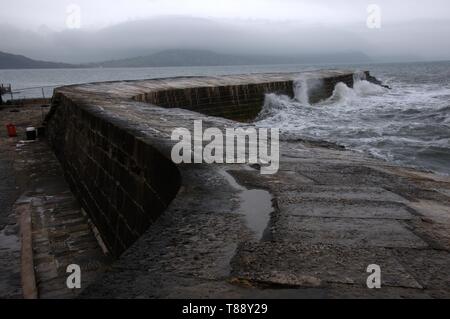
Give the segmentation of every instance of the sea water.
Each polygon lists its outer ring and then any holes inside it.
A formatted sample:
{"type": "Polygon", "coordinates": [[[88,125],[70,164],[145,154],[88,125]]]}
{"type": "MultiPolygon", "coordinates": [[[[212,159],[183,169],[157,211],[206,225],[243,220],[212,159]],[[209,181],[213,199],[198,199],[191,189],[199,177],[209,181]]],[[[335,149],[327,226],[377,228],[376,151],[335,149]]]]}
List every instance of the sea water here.
{"type": "Polygon", "coordinates": [[[337,83],[331,97],[311,105],[306,97],[308,88],[303,80],[299,78],[295,91],[294,98],[272,94],[267,95],[263,109],[256,122],[258,126],[279,127],[281,131],[281,140],[304,138],[334,142],[351,149],[369,153],[377,157],[401,164],[433,171],[446,175],[450,174],[450,62],[430,63],[375,65],[366,68],[392,88],[389,89],[370,83],[356,73],[354,87],[350,88],[344,83],[337,83]]]}

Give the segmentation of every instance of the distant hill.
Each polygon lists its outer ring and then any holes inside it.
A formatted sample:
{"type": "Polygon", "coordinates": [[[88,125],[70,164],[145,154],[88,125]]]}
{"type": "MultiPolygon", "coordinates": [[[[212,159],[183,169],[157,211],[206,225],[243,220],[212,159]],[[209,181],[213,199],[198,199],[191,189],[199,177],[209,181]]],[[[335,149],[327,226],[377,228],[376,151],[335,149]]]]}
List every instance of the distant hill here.
{"type": "Polygon", "coordinates": [[[44,61],[34,60],[21,55],[17,55],[3,52],[0,51],[0,69],[32,69],[47,68],[45,69],[52,68],[76,68],[81,66],[71,64],[50,62],[44,61]]]}
{"type": "Polygon", "coordinates": [[[296,64],[303,63],[307,64],[322,63],[361,63],[372,61],[367,55],[359,52],[337,53],[308,55],[292,56],[275,56],[253,55],[238,55],[222,54],[206,50],[194,50],[175,49],[163,51],[149,55],[132,58],[108,61],[90,64],[91,66],[100,67],[158,67],[181,66],[218,66],[241,65],[289,64],[296,64]]]}
{"type": "Polygon", "coordinates": [[[323,54],[314,54],[291,56],[240,55],[222,54],[206,50],[196,50],[174,49],[172,50],[167,50],[145,56],[116,60],[80,65],[42,61],[34,60],[21,55],[16,55],[0,51],[0,69],[36,69],[40,68],[47,69],[63,68],[116,67],[163,67],[186,66],[220,66],[243,65],[291,64],[308,64],[331,63],[366,63],[372,60],[366,55],[359,52],[333,53],[323,54]]]}

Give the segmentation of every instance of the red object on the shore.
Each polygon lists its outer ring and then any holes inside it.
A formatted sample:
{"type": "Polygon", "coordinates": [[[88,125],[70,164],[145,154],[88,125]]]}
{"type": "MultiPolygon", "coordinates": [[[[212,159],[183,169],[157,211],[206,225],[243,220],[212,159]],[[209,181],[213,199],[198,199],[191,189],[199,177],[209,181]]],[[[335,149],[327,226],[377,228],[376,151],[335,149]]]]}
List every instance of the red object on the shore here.
{"type": "Polygon", "coordinates": [[[17,136],[16,127],[16,126],[12,124],[9,124],[5,127],[7,127],[8,135],[10,137],[15,137],[17,136]]]}

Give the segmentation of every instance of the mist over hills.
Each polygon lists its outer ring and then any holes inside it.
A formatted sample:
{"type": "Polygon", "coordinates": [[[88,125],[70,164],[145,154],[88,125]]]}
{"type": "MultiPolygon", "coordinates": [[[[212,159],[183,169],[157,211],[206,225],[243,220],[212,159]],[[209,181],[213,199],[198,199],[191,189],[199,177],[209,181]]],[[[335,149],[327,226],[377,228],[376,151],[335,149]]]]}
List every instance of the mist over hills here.
{"type": "Polygon", "coordinates": [[[41,69],[56,68],[69,68],[80,67],[75,65],[64,63],[59,63],[51,62],[36,60],[31,59],[22,55],[18,55],[2,52],[0,50],[0,69],[36,69],[43,68],[41,69]]]}
{"type": "Polygon", "coordinates": [[[352,52],[323,54],[288,56],[252,55],[242,55],[222,54],[207,50],[179,49],[166,50],[149,55],[126,59],[114,60],[92,64],[95,66],[108,67],[151,67],[174,66],[218,66],[241,65],[287,64],[293,64],[334,63],[358,63],[369,62],[371,59],[366,55],[360,52],[352,52]]]}
{"type": "Polygon", "coordinates": [[[205,50],[228,55],[262,56],[290,56],[360,51],[365,53],[370,52],[370,46],[356,34],[347,30],[323,26],[311,26],[296,22],[273,23],[265,21],[236,21],[177,16],[168,16],[120,23],[99,29],[82,29],[54,31],[44,26],[35,31],[22,29],[8,25],[0,25],[2,32],[1,51],[16,53],[41,60],[58,61],[74,64],[81,64],[125,59],[146,56],[167,50],[205,50]]]}
{"type": "MultiPolygon", "coordinates": [[[[87,27],[73,30],[68,29],[54,30],[45,25],[33,30],[0,23],[2,38],[0,42],[0,50],[22,55],[43,61],[57,61],[73,64],[105,63],[115,66],[121,63],[141,65],[137,62],[121,61],[133,58],[151,56],[167,50],[204,50],[235,57],[225,59],[217,56],[213,59],[226,60],[238,60],[240,64],[246,64],[244,57],[251,57],[256,63],[267,62],[267,57],[293,61],[302,63],[331,62],[360,62],[351,60],[358,57],[368,56],[375,61],[387,61],[392,56],[401,61],[443,59],[449,58],[450,43],[444,40],[450,32],[449,23],[445,21],[419,21],[413,24],[384,24],[380,30],[369,30],[364,23],[336,26],[321,24],[308,24],[301,21],[281,21],[214,19],[179,16],[162,16],[146,19],[123,22],[96,29],[87,27]],[[408,57],[413,52],[414,58],[408,57]]],[[[145,65],[159,65],[159,62],[146,62],[145,65]]],[[[157,56],[148,60],[157,61],[157,56]]]]}
{"type": "Polygon", "coordinates": [[[179,49],[170,49],[144,56],[93,63],[83,64],[77,64],[57,63],[30,59],[24,56],[11,54],[0,52],[0,69],[26,69],[49,68],[77,68],[108,67],[112,68],[117,67],[160,67],[183,66],[219,66],[242,65],[286,64],[298,64],[302,63],[306,64],[323,63],[359,63],[370,62],[370,58],[365,54],[358,52],[353,52],[322,54],[289,56],[249,55],[238,55],[222,54],[207,50],[179,49]]]}

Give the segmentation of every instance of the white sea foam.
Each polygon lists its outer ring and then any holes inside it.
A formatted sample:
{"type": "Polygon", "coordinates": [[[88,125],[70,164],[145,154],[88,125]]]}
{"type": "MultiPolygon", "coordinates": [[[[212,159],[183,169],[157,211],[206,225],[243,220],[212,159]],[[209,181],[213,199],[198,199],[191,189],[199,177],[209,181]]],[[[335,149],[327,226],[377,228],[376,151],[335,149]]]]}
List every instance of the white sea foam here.
{"type": "Polygon", "coordinates": [[[294,90],[294,96],[295,100],[300,102],[301,104],[305,105],[309,105],[309,92],[308,83],[306,78],[299,78],[294,81],[294,86],[293,84],[294,90]]]}
{"type": "Polygon", "coordinates": [[[359,72],[354,75],[354,85],[352,89],[343,83],[337,83],[331,97],[316,104],[309,104],[308,95],[312,89],[310,80],[300,79],[295,81],[294,98],[272,94],[267,95],[262,110],[255,125],[261,126],[280,127],[282,139],[286,139],[302,137],[326,140],[344,145],[352,149],[369,152],[378,157],[404,164],[428,168],[446,174],[450,174],[450,124],[450,105],[449,101],[450,87],[437,83],[424,83],[418,84],[399,81],[392,77],[390,81],[392,91],[367,81],[364,73],[359,72]]]}

